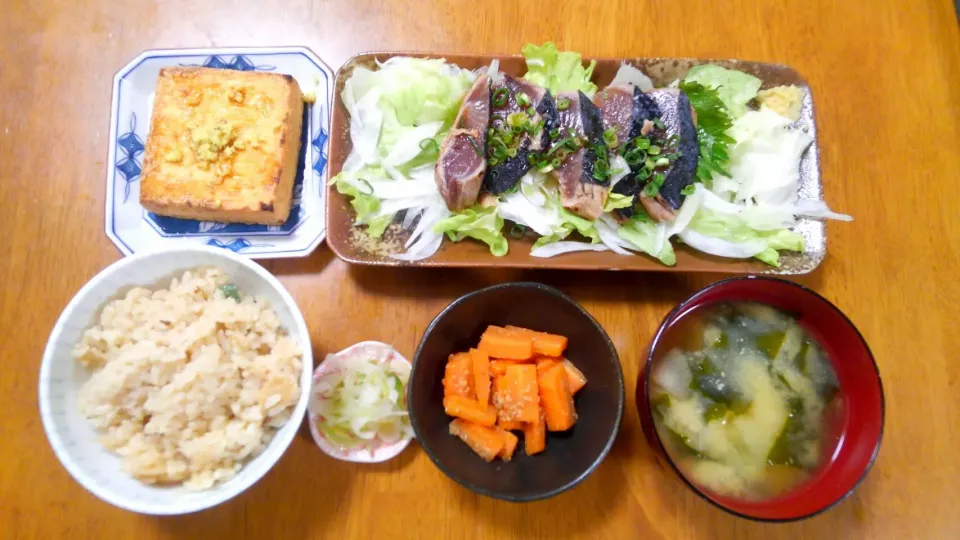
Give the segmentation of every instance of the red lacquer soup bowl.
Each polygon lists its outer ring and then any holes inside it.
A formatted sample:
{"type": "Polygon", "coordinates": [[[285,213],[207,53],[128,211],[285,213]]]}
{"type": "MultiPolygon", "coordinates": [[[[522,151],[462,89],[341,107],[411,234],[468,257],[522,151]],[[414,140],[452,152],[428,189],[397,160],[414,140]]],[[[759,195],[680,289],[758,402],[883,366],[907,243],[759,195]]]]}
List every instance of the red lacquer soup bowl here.
{"type": "Polygon", "coordinates": [[[751,276],[720,281],[701,290],[680,304],[667,315],[649,347],[647,360],[638,378],[636,403],[645,434],[653,447],[687,486],[710,503],[739,517],[768,522],[794,521],[811,517],[829,509],[850,495],[865,477],[876,457],[881,443],[884,420],[884,400],[881,380],[877,366],[866,342],[852,323],[838,308],[818,294],[802,286],[785,280],[751,276]],[[692,312],[712,305],[732,302],[760,302],[795,315],[800,323],[820,343],[836,373],[839,384],[840,414],[831,422],[832,448],[827,448],[825,459],[807,480],[775,498],[759,501],[721,495],[697,484],[684,474],[668,453],[655,428],[651,406],[648,374],[655,362],[660,359],[671,341],[670,334],[680,320],[692,312]]]}

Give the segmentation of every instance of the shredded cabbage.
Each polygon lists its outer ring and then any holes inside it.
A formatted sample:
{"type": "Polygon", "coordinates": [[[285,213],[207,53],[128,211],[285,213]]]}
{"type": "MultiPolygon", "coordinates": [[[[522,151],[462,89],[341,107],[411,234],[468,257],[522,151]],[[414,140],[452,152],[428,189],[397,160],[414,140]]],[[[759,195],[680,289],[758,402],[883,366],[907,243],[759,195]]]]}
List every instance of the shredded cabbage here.
{"type": "Polygon", "coordinates": [[[405,388],[409,378],[410,364],[399,359],[387,360],[372,358],[346,358],[330,355],[324,361],[334,363],[313,385],[309,412],[318,416],[316,425],[321,434],[331,443],[342,450],[373,449],[379,446],[392,444],[412,436],[412,431],[406,407],[405,388]]]}

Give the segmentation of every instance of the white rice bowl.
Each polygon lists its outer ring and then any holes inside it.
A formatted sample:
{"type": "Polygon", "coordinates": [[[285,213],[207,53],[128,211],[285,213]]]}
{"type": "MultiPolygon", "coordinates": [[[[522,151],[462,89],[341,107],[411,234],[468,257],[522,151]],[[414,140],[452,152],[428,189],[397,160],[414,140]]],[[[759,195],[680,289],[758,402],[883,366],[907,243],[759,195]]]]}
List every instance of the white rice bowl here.
{"type": "Polygon", "coordinates": [[[200,247],[133,255],[103,270],[75,296],[59,319],[45,350],[40,379],[40,407],[45,431],[57,456],[75,479],[97,496],[121,508],[149,514],[181,514],[207,508],[237,495],[262,477],[289,446],[303,418],[309,394],[312,360],[309,334],[294,301],[275,278],[257,264],[223,249],[200,247]],[[226,298],[218,285],[235,283],[243,301],[226,298]]]}

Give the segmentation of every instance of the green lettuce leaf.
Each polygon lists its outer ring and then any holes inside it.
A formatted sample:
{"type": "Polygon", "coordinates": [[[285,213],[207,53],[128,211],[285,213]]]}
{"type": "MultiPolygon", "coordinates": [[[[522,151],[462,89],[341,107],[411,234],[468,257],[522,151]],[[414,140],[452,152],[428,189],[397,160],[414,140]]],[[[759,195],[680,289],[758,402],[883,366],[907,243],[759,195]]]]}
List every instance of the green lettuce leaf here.
{"type": "Polygon", "coordinates": [[[592,60],[588,67],[584,68],[582,64],[582,58],[579,53],[567,51],[558,51],[554,43],[548,42],[540,46],[528,43],[522,47],[521,51],[526,61],[528,71],[523,77],[528,80],[546,88],[554,93],[565,91],[581,91],[590,98],[597,90],[597,86],[590,81],[596,62],[592,60]]]}
{"type": "Polygon", "coordinates": [[[563,236],[565,237],[575,230],[581,234],[584,238],[588,239],[593,243],[598,243],[601,241],[593,221],[582,217],[566,209],[561,209],[560,211],[564,222],[561,226],[569,231],[563,236]]]}
{"type": "Polygon", "coordinates": [[[601,241],[599,234],[593,221],[584,218],[573,213],[566,209],[561,208],[559,211],[562,221],[553,235],[546,236],[542,236],[533,244],[533,249],[555,242],[566,239],[571,234],[575,231],[592,243],[600,243],[601,241]]]}
{"type": "Polygon", "coordinates": [[[427,59],[404,57],[398,57],[385,63],[382,68],[374,73],[377,78],[375,84],[381,91],[381,103],[393,109],[397,120],[401,125],[412,126],[437,121],[443,121],[448,125],[452,124],[464,95],[473,83],[468,71],[455,68],[441,59],[427,59]]]}
{"type": "Polygon", "coordinates": [[[366,233],[371,237],[380,238],[388,225],[393,221],[393,214],[378,216],[380,209],[380,200],[374,196],[363,192],[350,181],[354,178],[348,173],[342,172],[331,179],[338,192],[351,197],[350,203],[356,213],[355,224],[360,225],[367,225],[366,233]]]}
{"type": "Polygon", "coordinates": [[[698,179],[708,187],[712,185],[713,174],[730,177],[726,167],[730,160],[729,149],[736,141],[725,132],[734,124],[716,90],[707,87],[697,82],[685,82],[680,83],[679,87],[688,97],[697,115],[697,130],[699,149],[699,156],[696,174],[698,179]]]}
{"type": "Polygon", "coordinates": [[[610,212],[616,209],[627,208],[633,205],[635,197],[611,192],[606,202],[603,207],[603,212],[610,212]]]}
{"type": "Polygon", "coordinates": [[[493,256],[504,256],[508,251],[508,243],[502,232],[503,220],[497,213],[495,207],[484,208],[480,207],[473,207],[462,211],[440,221],[434,226],[434,232],[441,234],[445,233],[451,241],[458,242],[468,237],[487,243],[493,256]]]}
{"type": "Polygon", "coordinates": [[[619,236],[634,246],[637,250],[642,251],[656,258],[666,265],[671,266],[676,265],[676,256],[669,239],[665,239],[662,247],[658,253],[656,247],[658,235],[658,226],[654,223],[644,214],[635,216],[620,226],[617,231],[619,236]]]}
{"type": "Polygon", "coordinates": [[[746,73],[735,70],[729,70],[714,64],[707,64],[693,67],[685,77],[684,82],[694,82],[715,89],[726,108],[734,119],[740,117],[748,111],[747,103],[756,97],[762,83],[760,79],[746,73]]]}
{"type": "Polygon", "coordinates": [[[754,257],[772,266],[779,266],[779,251],[791,251],[800,252],[804,250],[804,238],[798,233],[788,229],[766,230],[757,230],[752,228],[736,215],[712,211],[702,207],[690,222],[689,228],[702,234],[734,243],[743,243],[759,241],[766,245],[766,249],[754,257]]]}

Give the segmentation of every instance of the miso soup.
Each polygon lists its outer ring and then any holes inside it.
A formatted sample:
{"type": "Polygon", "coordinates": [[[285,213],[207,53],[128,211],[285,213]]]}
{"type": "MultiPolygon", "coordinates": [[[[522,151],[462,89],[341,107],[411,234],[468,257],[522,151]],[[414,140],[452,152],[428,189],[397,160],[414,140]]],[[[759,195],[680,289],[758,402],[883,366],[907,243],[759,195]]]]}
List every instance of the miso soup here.
{"type": "Polygon", "coordinates": [[[652,410],[656,428],[671,458],[691,481],[717,494],[757,500],[773,498],[804,482],[824,460],[829,460],[837,444],[836,424],[840,418],[837,377],[821,346],[792,316],[760,303],[735,303],[710,306],[690,312],[671,327],[662,357],[654,359],[650,383],[652,410]]]}

